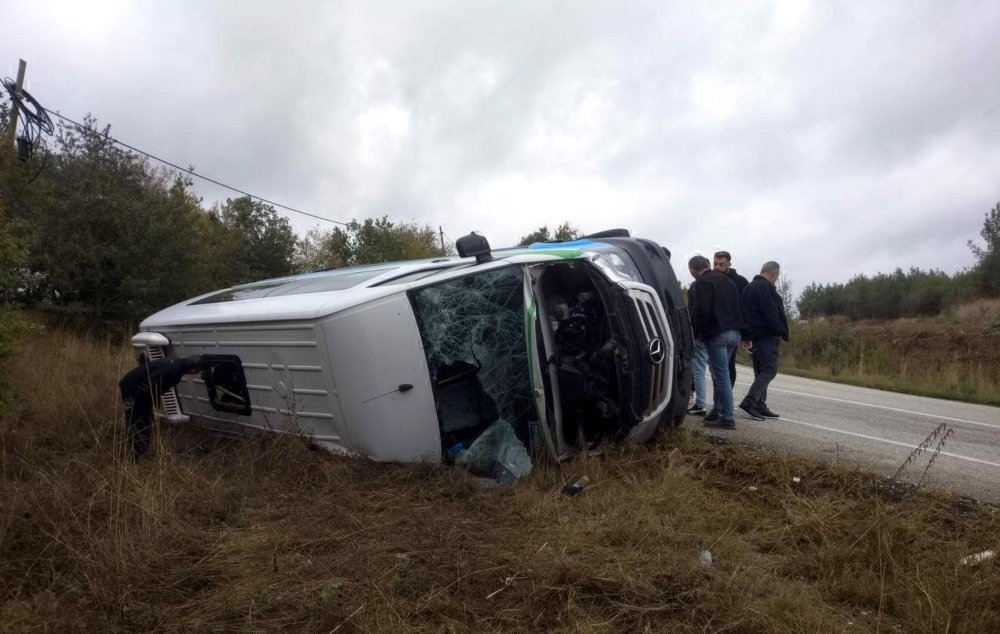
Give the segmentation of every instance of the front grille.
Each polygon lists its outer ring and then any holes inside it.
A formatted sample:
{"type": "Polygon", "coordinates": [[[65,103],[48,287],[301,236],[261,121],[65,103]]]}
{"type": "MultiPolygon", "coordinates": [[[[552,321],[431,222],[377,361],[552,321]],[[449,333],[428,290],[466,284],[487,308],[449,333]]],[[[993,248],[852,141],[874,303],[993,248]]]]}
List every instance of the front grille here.
{"type": "Polygon", "coordinates": [[[670,395],[671,372],[674,349],[674,343],[669,331],[660,317],[652,295],[639,288],[630,288],[628,293],[637,318],[638,333],[641,337],[641,348],[645,357],[643,361],[649,368],[648,399],[642,417],[650,416],[670,395]],[[654,363],[650,356],[650,346],[655,340],[659,340],[663,357],[658,363],[654,363]]]}

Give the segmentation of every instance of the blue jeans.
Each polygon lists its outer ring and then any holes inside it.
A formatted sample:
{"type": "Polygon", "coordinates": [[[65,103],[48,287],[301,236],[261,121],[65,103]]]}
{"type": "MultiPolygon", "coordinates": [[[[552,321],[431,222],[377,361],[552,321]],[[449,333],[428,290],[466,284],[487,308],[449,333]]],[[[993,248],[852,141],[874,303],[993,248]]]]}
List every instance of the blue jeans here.
{"type": "Polygon", "coordinates": [[[700,339],[695,339],[694,344],[692,360],[692,374],[696,396],[695,401],[695,407],[704,408],[707,404],[707,391],[705,377],[708,361],[708,353],[705,343],[700,339]]]}
{"type": "Polygon", "coordinates": [[[734,408],[732,388],[729,373],[729,359],[741,341],[740,331],[734,330],[728,330],[719,333],[705,342],[708,354],[709,366],[713,383],[713,398],[714,402],[712,412],[718,414],[722,419],[729,420],[734,419],[734,408]]]}

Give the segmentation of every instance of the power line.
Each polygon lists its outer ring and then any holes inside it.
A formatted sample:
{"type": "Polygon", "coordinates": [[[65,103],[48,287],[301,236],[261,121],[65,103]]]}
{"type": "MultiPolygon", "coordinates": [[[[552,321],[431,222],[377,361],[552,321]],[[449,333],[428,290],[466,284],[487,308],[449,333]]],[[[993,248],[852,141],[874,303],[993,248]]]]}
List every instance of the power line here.
{"type": "Polygon", "coordinates": [[[77,122],[55,111],[42,107],[45,111],[75,126],[81,130],[100,137],[178,170],[235,192],[277,207],[313,218],[340,225],[347,226],[348,223],[323,217],[272,201],[197,173],[190,169],[183,168],[176,164],[144,151],[77,122]]]}

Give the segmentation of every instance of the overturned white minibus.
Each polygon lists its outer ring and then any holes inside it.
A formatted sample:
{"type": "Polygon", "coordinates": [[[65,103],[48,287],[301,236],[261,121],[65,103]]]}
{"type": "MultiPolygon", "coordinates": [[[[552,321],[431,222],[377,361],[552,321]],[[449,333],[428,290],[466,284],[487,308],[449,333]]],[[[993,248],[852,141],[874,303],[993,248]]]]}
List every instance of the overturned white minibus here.
{"type": "Polygon", "coordinates": [[[163,399],[165,417],[175,422],[188,421],[226,432],[257,430],[302,433],[322,447],[388,461],[440,460],[452,445],[469,444],[498,418],[509,421],[526,448],[559,459],[605,440],[644,442],[661,426],[682,421],[689,397],[691,336],[687,312],[666,249],[617,229],[572,242],[491,251],[485,239],[472,233],[457,242],[459,256],[320,271],[237,286],[191,299],[147,317],[132,341],[151,358],[205,354],[210,364],[200,377],[191,375],[163,399]]]}

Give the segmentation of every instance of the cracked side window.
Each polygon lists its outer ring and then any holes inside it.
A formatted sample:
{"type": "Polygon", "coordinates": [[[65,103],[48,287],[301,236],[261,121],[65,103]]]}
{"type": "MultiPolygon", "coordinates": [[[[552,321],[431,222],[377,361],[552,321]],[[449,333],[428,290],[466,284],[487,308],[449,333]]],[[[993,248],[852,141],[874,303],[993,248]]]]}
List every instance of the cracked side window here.
{"type": "Polygon", "coordinates": [[[522,272],[520,268],[511,267],[461,277],[410,292],[435,390],[439,419],[445,444],[473,439],[500,417],[512,422],[521,440],[527,439],[527,423],[534,414],[525,337],[525,310],[522,272]]]}

